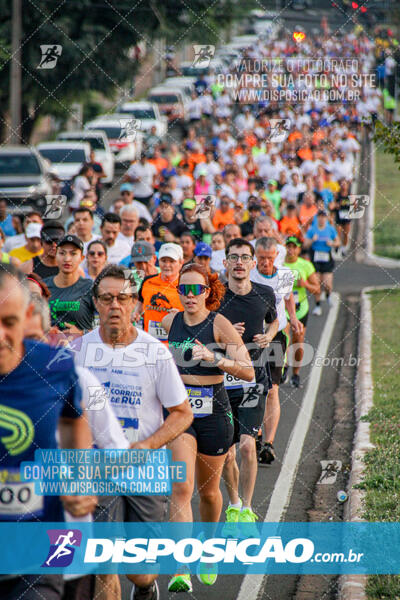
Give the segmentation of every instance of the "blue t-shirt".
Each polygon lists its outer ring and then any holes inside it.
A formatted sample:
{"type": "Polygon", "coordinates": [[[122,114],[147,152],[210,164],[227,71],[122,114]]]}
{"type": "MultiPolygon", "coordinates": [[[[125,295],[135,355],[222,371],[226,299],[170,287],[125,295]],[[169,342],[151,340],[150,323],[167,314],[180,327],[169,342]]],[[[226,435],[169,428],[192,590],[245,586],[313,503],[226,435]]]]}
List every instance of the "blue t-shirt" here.
{"type": "Polygon", "coordinates": [[[324,188],[323,190],[319,191],[314,191],[315,194],[323,199],[324,203],[325,209],[328,209],[329,203],[331,203],[334,199],[332,191],[328,188],[324,188]]]}
{"type": "Polygon", "coordinates": [[[64,517],[61,502],[57,496],[39,496],[34,493],[34,482],[20,482],[20,464],[25,461],[34,461],[34,452],[38,449],[57,449],[56,432],[59,417],[77,418],[82,414],[81,403],[81,391],[74,365],[72,352],[64,348],[54,348],[36,341],[24,340],[25,356],[19,365],[11,373],[0,376],[0,521],[63,521],[64,517]]]}
{"type": "Polygon", "coordinates": [[[323,229],[319,229],[317,224],[312,224],[309,228],[306,234],[306,239],[312,239],[316,233],[318,236],[318,240],[313,242],[311,246],[313,251],[330,252],[331,248],[327,245],[327,241],[336,239],[337,235],[336,229],[332,225],[328,223],[326,225],[323,229]]]}
{"type": "Polygon", "coordinates": [[[16,235],[16,232],[13,226],[12,221],[12,217],[9,213],[4,220],[5,221],[0,221],[0,227],[3,231],[6,237],[7,236],[12,236],[16,235]]]}

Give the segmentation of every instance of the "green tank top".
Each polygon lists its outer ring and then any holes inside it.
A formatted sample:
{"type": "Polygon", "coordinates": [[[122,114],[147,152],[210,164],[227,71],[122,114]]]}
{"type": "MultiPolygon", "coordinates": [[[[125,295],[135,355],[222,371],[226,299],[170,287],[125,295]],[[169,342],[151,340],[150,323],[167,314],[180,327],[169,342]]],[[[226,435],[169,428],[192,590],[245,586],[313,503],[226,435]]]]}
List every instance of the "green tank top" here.
{"type": "Polygon", "coordinates": [[[302,318],[307,314],[309,307],[306,288],[302,287],[296,286],[296,282],[300,279],[307,280],[311,274],[315,272],[315,268],[311,262],[299,257],[295,263],[284,262],[284,267],[289,267],[296,275],[293,288],[293,293],[296,306],[296,315],[298,319],[302,318]]]}

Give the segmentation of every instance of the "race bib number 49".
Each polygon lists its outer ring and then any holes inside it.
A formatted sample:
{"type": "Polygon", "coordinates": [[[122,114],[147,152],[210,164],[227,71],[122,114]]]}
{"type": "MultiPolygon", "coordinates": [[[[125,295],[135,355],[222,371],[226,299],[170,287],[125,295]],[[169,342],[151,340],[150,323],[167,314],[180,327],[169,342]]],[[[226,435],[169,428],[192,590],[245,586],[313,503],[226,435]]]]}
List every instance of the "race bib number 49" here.
{"type": "Polygon", "coordinates": [[[213,411],[213,387],[194,387],[186,386],[188,397],[193,413],[194,417],[202,417],[209,416],[213,411]]]}

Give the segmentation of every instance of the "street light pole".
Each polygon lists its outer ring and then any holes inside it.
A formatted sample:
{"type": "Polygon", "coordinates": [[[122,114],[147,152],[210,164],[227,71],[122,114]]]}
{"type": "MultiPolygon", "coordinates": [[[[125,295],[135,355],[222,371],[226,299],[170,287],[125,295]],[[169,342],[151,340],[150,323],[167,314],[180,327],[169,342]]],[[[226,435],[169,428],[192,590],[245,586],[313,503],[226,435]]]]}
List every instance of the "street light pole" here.
{"type": "Polygon", "coordinates": [[[11,132],[9,136],[11,143],[17,144],[21,144],[21,49],[22,27],[22,0],[12,0],[12,36],[11,53],[12,51],[10,74],[10,104],[11,132]]]}

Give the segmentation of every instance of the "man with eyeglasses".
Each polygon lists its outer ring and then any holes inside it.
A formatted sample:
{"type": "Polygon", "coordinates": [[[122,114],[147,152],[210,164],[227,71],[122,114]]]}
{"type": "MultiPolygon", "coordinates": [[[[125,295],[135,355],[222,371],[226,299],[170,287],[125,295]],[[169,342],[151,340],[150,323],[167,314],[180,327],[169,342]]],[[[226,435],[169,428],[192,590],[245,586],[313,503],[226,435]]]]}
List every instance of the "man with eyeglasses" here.
{"type": "Polygon", "coordinates": [[[285,309],[288,311],[290,326],[294,334],[300,334],[303,330],[303,325],[297,318],[293,293],[294,275],[290,268],[281,266],[276,267],[276,259],[278,255],[277,240],[271,237],[263,237],[257,240],[255,248],[255,254],[257,261],[257,268],[253,269],[250,276],[252,282],[270,286],[274,291],[279,324],[277,333],[272,341],[274,349],[273,356],[270,360],[270,366],[272,382],[272,387],[268,393],[264,417],[264,433],[265,437],[264,444],[259,453],[259,463],[264,464],[271,464],[276,457],[273,445],[280,418],[279,386],[281,382],[282,375],[286,360],[286,352],[288,344],[288,336],[285,330],[288,324],[285,309]]]}
{"type": "Polygon", "coordinates": [[[53,221],[47,220],[41,231],[41,237],[43,249],[43,254],[39,256],[36,256],[23,263],[20,268],[25,274],[35,273],[43,279],[56,275],[59,270],[56,260],[57,244],[65,234],[63,225],[58,221],[53,221]]]}
{"type": "MultiPolygon", "coordinates": [[[[126,438],[132,449],[159,449],[177,437],[190,426],[193,417],[186,392],[169,349],[147,333],[135,327],[131,322],[131,315],[137,301],[137,287],[121,265],[108,265],[99,275],[93,284],[93,297],[100,321],[100,326],[82,337],[76,356],[76,364],[88,368],[99,380],[106,390],[110,404],[122,426],[126,438]],[[164,422],[163,407],[169,412],[164,422]],[[142,361],[135,359],[132,364],[132,356],[143,357],[142,361]]],[[[161,496],[99,496],[99,506],[94,515],[94,521],[111,522],[160,522],[165,520],[166,506],[165,498],[161,496]]],[[[127,575],[134,585],[131,595],[131,600],[155,600],[159,598],[155,574],[127,575]]],[[[97,575],[95,595],[97,600],[116,600],[122,597],[118,575],[97,575]]]]}
{"type": "Polygon", "coordinates": [[[258,467],[257,463],[256,438],[263,421],[266,396],[271,385],[269,371],[262,357],[264,348],[268,346],[278,330],[278,322],[274,292],[269,286],[250,282],[250,272],[255,267],[254,250],[250,242],[242,238],[237,238],[230,241],[226,248],[226,259],[224,263],[228,280],[225,285],[226,289],[219,311],[230,320],[241,336],[248,349],[255,371],[255,380],[250,383],[226,374],[224,383],[227,390],[234,418],[234,438],[225,462],[223,475],[230,501],[226,514],[225,535],[235,535],[236,523],[254,523],[257,518],[251,507],[258,467]],[[236,460],[236,446],[238,442],[241,459],[240,473],[236,460]],[[239,483],[241,487],[242,501],[239,496],[239,483]]]}

